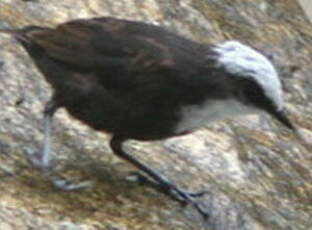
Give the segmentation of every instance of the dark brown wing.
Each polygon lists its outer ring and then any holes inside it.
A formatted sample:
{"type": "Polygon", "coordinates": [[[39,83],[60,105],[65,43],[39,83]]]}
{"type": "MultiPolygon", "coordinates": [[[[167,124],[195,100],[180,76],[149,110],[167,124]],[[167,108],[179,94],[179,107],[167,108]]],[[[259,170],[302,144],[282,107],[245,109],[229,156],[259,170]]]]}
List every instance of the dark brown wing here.
{"type": "MultiPolygon", "coordinates": [[[[59,61],[81,68],[92,71],[96,69],[119,68],[128,71],[140,72],[141,70],[153,67],[156,68],[168,68],[173,67],[178,64],[179,60],[178,53],[181,53],[181,60],[186,58],[185,55],[192,55],[184,52],[180,48],[185,49],[185,46],[195,45],[189,41],[175,35],[159,27],[143,23],[109,18],[96,18],[87,20],[77,20],[62,24],[55,29],[39,32],[34,32],[29,35],[38,45],[45,49],[46,53],[51,57],[59,61]],[[186,44],[178,47],[182,40],[186,44]]],[[[191,47],[190,52],[195,52],[191,47]]]]}
{"type": "MultiPolygon", "coordinates": [[[[96,76],[97,80],[105,89],[117,91],[124,94],[130,91],[129,96],[148,102],[152,100],[159,101],[166,97],[173,101],[178,99],[193,101],[198,98],[188,92],[198,91],[199,87],[203,88],[200,79],[206,80],[206,74],[199,73],[202,66],[203,66],[201,53],[203,52],[203,47],[199,44],[183,38],[165,30],[160,27],[144,23],[110,18],[95,18],[86,20],[77,20],[65,23],[60,25],[54,29],[38,31],[35,30],[28,35],[32,40],[45,50],[46,55],[81,73],[84,72],[89,72],[92,76],[96,76]],[[195,81],[192,80],[196,77],[195,81]]],[[[200,93],[200,97],[205,94],[200,93]]]]}

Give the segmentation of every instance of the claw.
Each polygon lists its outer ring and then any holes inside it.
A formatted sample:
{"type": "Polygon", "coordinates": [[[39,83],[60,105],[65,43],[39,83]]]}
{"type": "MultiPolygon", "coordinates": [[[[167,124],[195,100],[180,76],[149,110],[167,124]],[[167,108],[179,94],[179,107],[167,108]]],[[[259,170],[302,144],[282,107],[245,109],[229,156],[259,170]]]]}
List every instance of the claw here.
{"type": "Polygon", "coordinates": [[[173,186],[167,190],[170,193],[165,193],[175,200],[179,202],[182,206],[192,205],[201,215],[206,221],[209,217],[209,215],[207,211],[203,208],[199,202],[194,200],[194,198],[200,197],[206,194],[207,192],[208,191],[204,191],[193,193],[195,192],[189,193],[191,192],[184,191],[180,189],[175,186],[173,186]]]}
{"type": "Polygon", "coordinates": [[[204,196],[205,195],[209,193],[209,191],[207,190],[202,190],[204,191],[194,192],[190,192],[189,194],[190,196],[195,198],[204,196]]]}
{"type": "Polygon", "coordinates": [[[75,183],[71,181],[54,176],[54,177],[51,178],[51,181],[54,187],[61,190],[66,191],[74,191],[87,189],[93,186],[94,183],[91,181],[84,181],[77,183],[75,183]]]}
{"type": "Polygon", "coordinates": [[[134,181],[141,185],[147,186],[157,190],[168,196],[172,199],[180,203],[180,205],[184,207],[184,206],[191,205],[199,212],[202,217],[206,220],[210,217],[207,211],[196,201],[193,199],[196,198],[201,197],[205,195],[210,191],[206,190],[205,190],[197,192],[190,192],[184,191],[175,186],[176,185],[167,186],[150,179],[146,176],[142,174],[139,172],[131,172],[127,179],[134,181]]]}

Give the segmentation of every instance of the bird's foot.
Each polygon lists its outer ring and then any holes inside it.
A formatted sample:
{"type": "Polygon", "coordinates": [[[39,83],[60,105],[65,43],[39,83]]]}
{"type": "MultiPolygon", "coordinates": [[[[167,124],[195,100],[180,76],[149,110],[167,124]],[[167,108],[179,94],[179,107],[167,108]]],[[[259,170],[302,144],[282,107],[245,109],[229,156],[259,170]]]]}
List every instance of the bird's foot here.
{"type": "Polygon", "coordinates": [[[83,190],[92,187],[93,183],[92,181],[88,181],[74,182],[74,181],[63,178],[62,177],[57,175],[54,170],[56,165],[55,161],[50,159],[48,160],[44,160],[41,153],[39,152],[31,153],[30,151],[26,151],[26,157],[31,166],[37,170],[46,178],[52,183],[53,187],[63,191],[72,191],[83,190]]]}
{"type": "Polygon", "coordinates": [[[62,178],[59,176],[53,175],[55,176],[50,176],[49,178],[51,182],[54,187],[60,190],[69,192],[70,191],[84,190],[92,187],[94,183],[93,181],[86,181],[76,182],[66,179],[62,178]]]}
{"type": "Polygon", "coordinates": [[[202,217],[206,220],[209,218],[209,214],[195,198],[198,198],[203,196],[208,193],[208,191],[190,192],[183,190],[179,188],[175,185],[170,183],[164,183],[164,184],[153,181],[155,180],[150,179],[146,176],[138,172],[132,172],[127,178],[128,180],[137,182],[138,184],[150,187],[168,196],[172,199],[178,202],[183,206],[191,205],[199,212],[202,217]]]}

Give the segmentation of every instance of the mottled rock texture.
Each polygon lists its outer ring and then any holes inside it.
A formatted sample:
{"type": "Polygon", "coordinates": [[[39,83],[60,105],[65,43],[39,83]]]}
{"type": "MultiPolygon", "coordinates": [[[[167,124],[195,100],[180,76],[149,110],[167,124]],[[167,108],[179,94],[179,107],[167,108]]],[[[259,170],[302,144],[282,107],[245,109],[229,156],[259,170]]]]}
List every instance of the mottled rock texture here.
{"type": "Polygon", "coordinates": [[[125,176],[135,168],[113,156],[107,144],[108,135],[96,132],[69,117],[65,111],[58,111],[54,124],[54,151],[59,163],[58,169],[62,175],[79,179],[90,179],[97,183],[92,189],[80,192],[66,193],[53,189],[49,183],[27,164],[24,153],[38,150],[43,136],[42,111],[44,103],[48,100],[51,90],[22,48],[9,36],[0,34],[0,230],[42,229],[69,230],[169,230],[205,229],[210,230],[281,230],[310,229],[312,225],[312,142],[312,45],[312,28],[296,1],[292,0],[132,0],[0,0],[0,27],[19,27],[31,24],[52,26],[70,19],[97,16],[111,16],[145,21],[162,25],[186,37],[203,42],[218,42],[228,39],[238,39],[259,49],[274,58],[275,64],[279,67],[285,88],[285,99],[292,118],[305,137],[308,144],[304,145],[266,116],[251,116],[212,125],[191,135],[159,142],[130,142],[126,147],[136,156],[173,180],[182,187],[192,190],[207,189],[211,192],[202,201],[212,215],[207,222],[203,222],[196,212],[190,207],[183,208],[166,197],[150,189],[125,180],[125,176]]]}

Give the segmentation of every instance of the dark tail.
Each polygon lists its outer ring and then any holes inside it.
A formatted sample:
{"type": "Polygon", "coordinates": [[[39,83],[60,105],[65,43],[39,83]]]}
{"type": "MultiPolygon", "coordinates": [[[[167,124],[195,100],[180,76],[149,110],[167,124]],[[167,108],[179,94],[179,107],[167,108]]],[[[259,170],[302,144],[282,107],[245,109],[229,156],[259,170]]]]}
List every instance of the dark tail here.
{"type": "Polygon", "coordinates": [[[3,33],[10,34],[17,38],[22,38],[26,36],[28,32],[43,30],[47,29],[47,28],[36,26],[29,26],[19,29],[0,29],[0,33],[3,33]]]}
{"type": "Polygon", "coordinates": [[[24,33],[23,29],[0,29],[0,33],[5,33],[11,35],[18,41],[21,43],[26,43],[28,39],[27,38],[26,33],[24,33]]]}
{"type": "Polygon", "coordinates": [[[4,33],[12,35],[18,42],[20,42],[27,50],[29,45],[34,45],[33,40],[31,34],[33,32],[40,31],[48,29],[49,28],[34,26],[29,26],[19,29],[0,29],[0,33],[4,33]]]}
{"type": "Polygon", "coordinates": [[[5,33],[13,35],[13,36],[16,35],[20,34],[20,30],[18,29],[0,29],[0,33],[5,33]]]}

